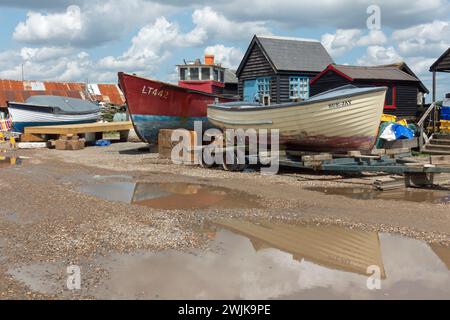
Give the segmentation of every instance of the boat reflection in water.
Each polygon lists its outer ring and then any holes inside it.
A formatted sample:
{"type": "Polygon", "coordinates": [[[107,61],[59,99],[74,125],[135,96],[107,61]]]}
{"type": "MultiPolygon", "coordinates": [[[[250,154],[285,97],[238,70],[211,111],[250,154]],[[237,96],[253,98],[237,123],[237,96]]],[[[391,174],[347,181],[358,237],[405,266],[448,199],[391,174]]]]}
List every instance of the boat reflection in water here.
{"type": "Polygon", "coordinates": [[[292,254],[293,259],[300,261],[305,260],[329,268],[366,275],[368,266],[378,266],[380,270],[380,275],[382,279],[386,278],[382,257],[378,233],[347,229],[335,226],[314,226],[267,222],[254,223],[230,219],[214,221],[214,224],[249,238],[256,251],[267,248],[274,248],[292,254]]]}

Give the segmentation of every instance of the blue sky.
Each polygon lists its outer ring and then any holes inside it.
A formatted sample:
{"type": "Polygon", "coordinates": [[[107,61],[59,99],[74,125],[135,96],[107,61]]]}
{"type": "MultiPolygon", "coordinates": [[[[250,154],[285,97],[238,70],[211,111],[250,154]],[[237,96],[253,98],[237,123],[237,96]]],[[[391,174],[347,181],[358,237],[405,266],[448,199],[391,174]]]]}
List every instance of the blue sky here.
{"type": "MultiPolygon", "coordinates": [[[[406,61],[431,90],[431,75],[428,71],[429,66],[450,46],[450,3],[446,0],[430,0],[426,2],[417,0],[378,1],[324,0],[280,0],[276,1],[258,0],[217,0],[213,2],[204,0],[193,0],[188,2],[180,0],[39,0],[0,0],[0,78],[17,79],[21,77],[21,65],[24,64],[25,78],[32,80],[83,81],[98,82],[117,82],[117,71],[135,72],[142,75],[168,81],[175,81],[175,65],[185,59],[190,60],[201,57],[206,53],[212,53],[225,65],[236,69],[253,35],[258,34],[309,38],[321,41],[337,63],[360,65],[374,65],[406,61]],[[379,28],[368,29],[366,22],[369,16],[366,9],[375,4],[380,11],[379,28]]],[[[450,76],[439,75],[438,96],[450,91],[450,76]]]]}

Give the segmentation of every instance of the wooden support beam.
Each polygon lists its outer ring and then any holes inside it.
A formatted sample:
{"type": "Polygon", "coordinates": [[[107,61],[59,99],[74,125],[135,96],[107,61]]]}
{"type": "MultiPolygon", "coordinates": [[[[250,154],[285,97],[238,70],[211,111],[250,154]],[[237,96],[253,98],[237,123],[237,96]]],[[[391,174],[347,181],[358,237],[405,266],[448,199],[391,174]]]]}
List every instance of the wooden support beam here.
{"type": "Polygon", "coordinates": [[[127,131],[133,128],[131,121],[125,121],[123,122],[116,122],[98,123],[76,124],[65,125],[45,126],[27,127],[23,130],[27,134],[51,134],[62,135],[73,134],[90,133],[101,132],[120,131],[127,131]]]}

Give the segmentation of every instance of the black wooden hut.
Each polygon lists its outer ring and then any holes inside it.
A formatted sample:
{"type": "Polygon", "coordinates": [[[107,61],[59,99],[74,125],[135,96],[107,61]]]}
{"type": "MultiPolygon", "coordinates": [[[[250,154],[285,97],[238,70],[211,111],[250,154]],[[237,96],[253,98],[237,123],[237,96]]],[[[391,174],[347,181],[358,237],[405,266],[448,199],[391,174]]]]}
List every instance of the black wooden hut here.
{"type": "Polygon", "coordinates": [[[430,92],[405,63],[398,64],[365,67],[367,66],[357,66],[339,65],[331,64],[313,79],[310,84],[311,88],[311,95],[313,95],[342,86],[350,84],[360,87],[367,86],[387,86],[388,90],[385,103],[385,113],[406,118],[413,118],[417,116],[419,112],[419,106],[423,105],[424,99],[424,95],[430,92]]]}
{"type": "Polygon", "coordinates": [[[291,38],[278,37],[254,36],[237,70],[239,96],[246,101],[253,101],[260,100],[262,96],[270,96],[271,102],[276,103],[288,102],[293,100],[310,98],[309,84],[310,80],[314,77],[328,65],[334,62],[320,42],[291,38]]]}

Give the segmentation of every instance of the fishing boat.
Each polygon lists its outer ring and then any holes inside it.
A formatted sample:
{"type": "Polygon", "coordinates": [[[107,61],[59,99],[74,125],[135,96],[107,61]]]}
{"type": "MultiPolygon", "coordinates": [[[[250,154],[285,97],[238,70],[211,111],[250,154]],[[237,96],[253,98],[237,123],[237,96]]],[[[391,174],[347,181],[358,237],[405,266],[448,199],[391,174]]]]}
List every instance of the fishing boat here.
{"type": "Polygon", "coordinates": [[[203,64],[198,60],[178,66],[179,74],[179,80],[178,85],[158,81],[120,72],[118,76],[120,86],[125,96],[128,107],[128,111],[136,132],[140,139],[149,143],[157,142],[158,133],[160,129],[176,129],[181,128],[193,130],[195,121],[201,121],[207,125],[207,105],[216,102],[228,102],[237,100],[229,96],[224,95],[225,81],[225,69],[216,63],[209,57],[203,64]]]}
{"type": "Polygon", "coordinates": [[[387,88],[381,87],[358,88],[353,86],[345,86],[319,94],[305,101],[268,105],[263,105],[258,103],[238,102],[221,104],[217,103],[208,106],[208,119],[215,126],[223,130],[228,129],[279,129],[280,144],[287,145],[298,150],[328,152],[332,151],[339,152],[345,152],[353,150],[371,150],[376,142],[381,117],[383,110],[387,88]]]}
{"type": "Polygon", "coordinates": [[[24,128],[30,126],[42,126],[68,124],[93,123],[100,119],[100,109],[98,105],[86,100],[60,96],[40,95],[28,97],[25,103],[17,102],[8,102],[8,111],[12,120],[12,125],[15,131],[20,132],[24,132],[24,128]]]}

